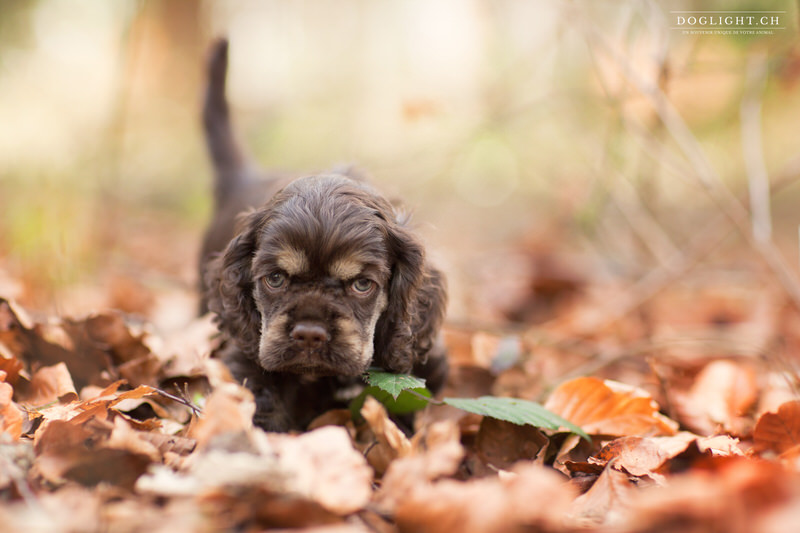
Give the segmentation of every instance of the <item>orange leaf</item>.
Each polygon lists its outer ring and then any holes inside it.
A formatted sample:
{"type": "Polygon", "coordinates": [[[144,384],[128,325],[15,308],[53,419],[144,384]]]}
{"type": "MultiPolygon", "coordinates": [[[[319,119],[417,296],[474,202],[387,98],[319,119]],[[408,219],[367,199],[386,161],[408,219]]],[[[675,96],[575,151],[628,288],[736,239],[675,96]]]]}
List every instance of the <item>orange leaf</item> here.
{"type": "Polygon", "coordinates": [[[15,440],[20,438],[22,431],[22,415],[16,405],[12,400],[13,392],[13,388],[8,383],[0,382],[0,431],[7,433],[15,440]]]}
{"type": "Polygon", "coordinates": [[[753,436],[756,446],[763,450],[771,450],[779,453],[783,453],[797,447],[800,443],[800,401],[796,400],[782,404],[776,413],[769,412],[762,415],[756,425],[753,436]]]}
{"type": "Polygon", "coordinates": [[[582,377],[563,383],[553,392],[544,407],[579,426],[588,433],[620,436],[631,435],[673,435],[676,431],[679,424],[660,414],[658,405],[644,390],[620,383],[589,377],[582,377]]]}
{"type": "Polygon", "coordinates": [[[62,362],[55,365],[43,367],[36,371],[27,386],[18,388],[18,400],[21,404],[33,406],[41,406],[62,400],[67,403],[78,399],[70,373],[66,365],[62,362]]]}
{"type": "Polygon", "coordinates": [[[607,464],[616,458],[615,465],[618,469],[623,469],[628,473],[634,476],[642,476],[650,474],[663,464],[667,458],[667,454],[659,448],[653,440],[640,437],[631,436],[616,439],[602,448],[594,458],[598,463],[607,464]]]}

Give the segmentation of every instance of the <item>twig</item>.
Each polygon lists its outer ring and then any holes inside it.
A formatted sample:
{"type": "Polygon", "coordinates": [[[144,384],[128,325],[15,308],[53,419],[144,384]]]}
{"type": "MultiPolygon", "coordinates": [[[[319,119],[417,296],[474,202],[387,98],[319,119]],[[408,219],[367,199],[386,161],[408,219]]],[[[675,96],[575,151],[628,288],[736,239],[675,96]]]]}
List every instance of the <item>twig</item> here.
{"type": "Polygon", "coordinates": [[[688,271],[705,256],[711,251],[721,244],[731,231],[724,215],[720,215],[694,236],[686,246],[686,252],[679,250],[660,266],[627,288],[624,292],[623,301],[615,306],[611,306],[610,312],[604,315],[602,319],[584,328],[582,334],[587,334],[607,328],[640,307],[688,271]]]}
{"type": "Polygon", "coordinates": [[[193,414],[198,416],[202,414],[202,409],[189,400],[188,397],[176,396],[163,390],[153,387],[153,390],[158,394],[166,398],[186,406],[192,410],[193,414]]]}
{"type": "Polygon", "coordinates": [[[591,39],[593,47],[603,50],[616,64],[626,79],[636,87],[638,91],[650,101],[667,130],[690,162],[694,171],[692,174],[703,187],[725,215],[730,219],[745,238],[750,246],[760,255],[791,299],[796,307],[800,309],[800,283],[777,248],[771,240],[759,241],[753,233],[748,212],[732,192],[724,185],[706,157],[699,142],[681,116],[659,88],[641,77],[633,68],[627,58],[621,56],[594,28],[587,24],[579,10],[573,9],[570,13],[581,23],[587,37],[591,39]]]}
{"type": "Polygon", "coordinates": [[[772,237],[772,229],[770,209],[769,182],[762,146],[761,125],[761,98],[765,85],[767,71],[766,58],[763,51],[751,56],[748,62],[746,80],[746,90],[740,106],[741,126],[741,136],[743,155],[748,180],[753,237],[762,244],[768,242],[772,237]]]}
{"type": "Polygon", "coordinates": [[[625,217],[633,230],[638,234],[641,240],[655,258],[662,264],[680,252],[667,233],[654,217],[645,209],[637,191],[627,178],[618,173],[616,183],[623,185],[619,187],[615,187],[611,192],[612,199],[625,217]]]}
{"type": "Polygon", "coordinates": [[[444,405],[444,402],[435,399],[431,397],[427,397],[417,392],[412,389],[403,389],[410,394],[431,404],[438,405],[444,405]]]}

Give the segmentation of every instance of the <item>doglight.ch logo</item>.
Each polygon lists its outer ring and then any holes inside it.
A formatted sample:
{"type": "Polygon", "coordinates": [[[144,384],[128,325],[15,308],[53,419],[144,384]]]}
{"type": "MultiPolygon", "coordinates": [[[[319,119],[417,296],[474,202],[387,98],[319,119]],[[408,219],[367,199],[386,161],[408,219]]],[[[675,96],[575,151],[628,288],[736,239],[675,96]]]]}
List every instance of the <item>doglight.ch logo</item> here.
{"type": "Polygon", "coordinates": [[[784,20],[787,11],[671,11],[672,23],[671,30],[678,30],[685,34],[693,35],[698,34],[734,35],[772,35],[775,31],[785,29],[784,20]]]}

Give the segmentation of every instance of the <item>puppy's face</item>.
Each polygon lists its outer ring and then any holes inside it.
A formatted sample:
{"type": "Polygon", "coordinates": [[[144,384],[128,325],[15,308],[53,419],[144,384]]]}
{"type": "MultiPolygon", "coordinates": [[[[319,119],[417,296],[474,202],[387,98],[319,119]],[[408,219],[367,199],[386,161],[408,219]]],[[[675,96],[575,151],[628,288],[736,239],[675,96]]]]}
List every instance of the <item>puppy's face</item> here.
{"type": "Polygon", "coordinates": [[[268,206],[257,236],[257,244],[252,261],[253,297],[260,316],[259,364],[267,371],[282,371],[315,375],[359,375],[369,367],[373,357],[376,326],[387,305],[392,263],[384,216],[370,202],[370,192],[349,182],[333,179],[308,178],[295,182],[279,193],[268,206]]]}

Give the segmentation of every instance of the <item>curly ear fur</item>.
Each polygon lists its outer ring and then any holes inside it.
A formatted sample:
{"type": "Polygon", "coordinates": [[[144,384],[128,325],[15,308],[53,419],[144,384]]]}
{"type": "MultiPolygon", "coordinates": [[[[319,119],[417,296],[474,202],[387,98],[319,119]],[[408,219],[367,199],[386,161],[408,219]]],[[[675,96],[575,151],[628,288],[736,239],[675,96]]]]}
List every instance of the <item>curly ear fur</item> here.
{"type": "Polygon", "coordinates": [[[260,328],[260,315],[253,298],[254,285],[251,270],[252,261],[257,246],[258,234],[264,223],[263,212],[256,211],[242,217],[242,229],[230,242],[223,253],[210,262],[206,274],[207,296],[210,310],[216,313],[216,320],[219,325],[237,344],[241,350],[249,356],[254,356],[258,352],[260,328]]]}
{"type": "Polygon", "coordinates": [[[424,250],[420,242],[402,225],[394,222],[387,222],[387,240],[393,261],[387,308],[377,324],[375,342],[376,364],[392,372],[407,373],[424,362],[435,341],[438,330],[443,320],[446,302],[446,290],[442,275],[425,264],[424,250]]]}

